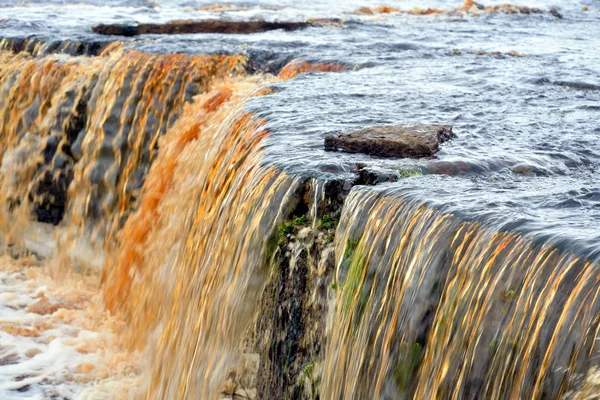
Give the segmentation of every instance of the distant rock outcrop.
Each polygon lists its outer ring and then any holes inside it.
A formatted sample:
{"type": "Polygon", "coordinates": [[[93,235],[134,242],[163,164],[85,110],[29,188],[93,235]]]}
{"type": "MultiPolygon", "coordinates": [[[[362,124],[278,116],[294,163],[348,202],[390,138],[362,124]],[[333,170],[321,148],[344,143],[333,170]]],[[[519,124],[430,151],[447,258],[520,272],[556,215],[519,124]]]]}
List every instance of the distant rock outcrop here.
{"type": "Polygon", "coordinates": [[[292,31],[314,26],[319,26],[335,24],[341,22],[338,20],[325,20],[286,22],[258,20],[245,21],[241,20],[217,19],[209,19],[205,20],[181,20],[158,24],[154,23],[130,24],[101,24],[93,27],[92,30],[97,33],[105,35],[134,36],[145,34],[183,34],[206,33],[237,34],[248,34],[280,29],[288,31],[292,31]]]}

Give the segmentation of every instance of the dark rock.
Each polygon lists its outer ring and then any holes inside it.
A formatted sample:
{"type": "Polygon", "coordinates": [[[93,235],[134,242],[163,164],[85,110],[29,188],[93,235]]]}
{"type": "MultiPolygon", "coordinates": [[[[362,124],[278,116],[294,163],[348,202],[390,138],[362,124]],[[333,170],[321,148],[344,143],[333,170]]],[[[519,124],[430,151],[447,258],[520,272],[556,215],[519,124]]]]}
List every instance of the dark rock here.
{"type": "Polygon", "coordinates": [[[270,22],[263,20],[242,21],[215,19],[210,20],[184,21],[172,21],[162,24],[156,24],[150,23],[133,25],[121,24],[97,25],[92,28],[94,32],[105,35],[134,36],[145,34],[181,34],[204,33],[239,34],[248,34],[280,29],[291,31],[302,29],[313,26],[320,26],[324,24],[320,21],[314,22],[270,22]]]}
{"type": "Polygon", "coordinates": [[[277,245],[272,256],[268,257],[269,278],[258,301],[258,312],[245,337],[245,352],[259,354],[260,359],[256,382],[257,398],[266,400],[285,399],[319,399],[319,366],[324,357],[324,348],[328,309],[334,290],[332,285],[335,268],[335,251],[334,234],[342,203],[350,189],[347,181],[335,180],[319,184],[308,178],[295,194],[299,201],[285,216],[288,221],[301,215],[305,217],[304,223],[293,226],[293,233],[277,245]],[[336,221],[328,225],[324,224],[325,216],[336,221]],[[317,210],[317,221],[310,221],[317,210]]]}
{"type": "Polygon", "coordinates": [[[398,176],[388,171],[384,171],[373,167],[368,167],[363,164],[357,164],[357,178],[354,182],[354,184],[359,185],[375,185],[379,183],[388,182],[393,182],[398,180],[398,176]]]}
{"type": "Polygon", "coordinates": [[[553,7],[549,10],[549,13],[556,17],[556,18],[561,19],[563,18],[563,15],[559,12],[557,8],[553,7]]]}
{"type": "Polygon", "coordinates": [[[51,169],[47,168],[41,172],[33,183],[31,192],[29,193],[30,201],[33,205],[33,211],[36,216],[37,221],[56,225],[61,222],[65,212],[67,200],[68,187],[73,178],[72,170],[68,168],[63,171],[59,171],[57,175],[53,174],[51,169]]]}
{"type": "MultiPolygon", "coordinates": [[[[458,175],[465,175],[473,172],[473,167],[471,164],[464,161],[436,161],[427,166],[427,173],[430,174],[449,175],[453,176],[458,175]]],[[[481,173],[484,171],[478,171],[481,173]]]]}
{"type": "Polygon", "coordinates": [[[325,136],[325,151],[339,150],[385,157],[414,158],[433,156],[439,149],[439,145],[455,136],[450,125],[416,125],[407,127],[395,126],[382,126],[365,128],[348,134],[332,135],[325,136]]]}
{"type": "Polygon", "coordinates": [[[251,49],[248,49],[248,54],[249,58],[247,68],[248,73],[252,74],[261,73],[269,73],[277,76],[281,70],[293,59],[294,55],[275,51],[251,49]]]}
{"type": "Polygon", "coordinates": [[[56,152],[59,143],[61,139],[60,137],[55,135],[47,136],[43,141],[43,147],[42,151],[44,158],[44,163],[46,164],[50,163],[56,152]]]}
{"type": "Polygon", "coordinates": [[[553,84],[560,86],[572,89],[581,90],[600,90],[600,85],[585,82],[573,81],[557,81],[553,84]]]}

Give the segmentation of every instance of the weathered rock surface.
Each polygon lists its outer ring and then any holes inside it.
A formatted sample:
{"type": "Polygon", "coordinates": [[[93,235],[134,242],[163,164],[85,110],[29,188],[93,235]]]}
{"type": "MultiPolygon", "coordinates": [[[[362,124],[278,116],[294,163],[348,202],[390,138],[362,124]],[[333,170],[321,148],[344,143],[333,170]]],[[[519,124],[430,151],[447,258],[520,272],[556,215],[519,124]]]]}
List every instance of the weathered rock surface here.
{"type": "Polygon", "coordinates": [[[359,163],[357,166],[357,177],[354,182],[354,184],[359,185],[374,185],[385,182],[394,182],[398,180],[398,175],[397,175],[390,171],[380,169],[380,168],[369,166],[359,163]]]}
{"type": "Polygon", "coordinates": [[[449,140],[455,136],[450,125],[416,125],[412,126],[379,126],[366,128],[347,134],[331,135],[325,136],[325,151],[332,151],[339,150],[385,157],[412,158],[428,157],[437,153],[440,144],[449,140]]]}
{"type": "Polygon", "coordinates": [[[319,398],[321,374],[320,366],[323,360],[328,310],[335,290],[332,286],[335,264],[335,253],[334,236],[341,209],[341,203],[350,189],[344,181],[329,181],[322,186],[309,179],[295,195],[299,202],[281,226],[273,254],[269,258],[270,275],[259,301],[259,313],[245,336],[246,353],[259,354],[260,362],[256,378],[257,399],[266,400],[293,399],[306,400],[319,398]],[[321,192],[323,197],[314,195],[321,192]]]}
{"type": "Polygon", "coordinates": [[[248,34],[280,29],[291,31],[302,29],[313,26],[320,26],[325,24],[321,21],[293,22],[270,22],[263,20],[241,21],[222,19],[172,21],[161,24],[148,23],[135,25],[123,24],[100,24],[92,28],[94,32],[105,35],[134,36],[145,34],[182,34],[205,33],[238,34],[248,34]]]}

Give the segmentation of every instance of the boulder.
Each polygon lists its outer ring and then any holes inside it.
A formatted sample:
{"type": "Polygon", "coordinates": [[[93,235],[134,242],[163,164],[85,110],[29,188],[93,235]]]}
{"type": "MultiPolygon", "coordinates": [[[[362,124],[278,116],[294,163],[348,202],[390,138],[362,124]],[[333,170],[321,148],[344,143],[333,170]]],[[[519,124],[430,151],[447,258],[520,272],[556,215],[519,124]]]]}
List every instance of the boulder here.
{"type": "Polygon", "coordinates": [[[452,125],[415,125],[413,126],[380,126],[370,127],[346,134],[329,135],[325,136],[325,151],[332,151],[339,150],[356,153],[362,153],[381,157],[414,158],[429,157],[437,153],[440,144],[453,138],[452,125]]]}

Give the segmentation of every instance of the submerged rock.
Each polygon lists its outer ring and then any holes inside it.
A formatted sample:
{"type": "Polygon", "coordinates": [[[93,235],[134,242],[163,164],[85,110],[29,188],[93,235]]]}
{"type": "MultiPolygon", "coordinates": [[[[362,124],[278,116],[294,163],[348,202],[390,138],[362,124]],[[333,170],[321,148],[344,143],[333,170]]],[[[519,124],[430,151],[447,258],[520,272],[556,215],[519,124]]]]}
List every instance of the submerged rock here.
{"type": "Polygon", "coordinates": [[[331,151],[339,150],[385,157],[414,158],[433,156],[439,149],[439,145],[455,136],[450,125],[416,125],[412,126],[381,126],[365,128],[348,134],[331,135],[325,136],[325,151],[331,151]]]}

